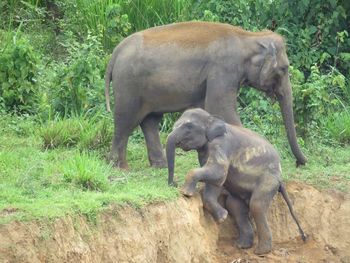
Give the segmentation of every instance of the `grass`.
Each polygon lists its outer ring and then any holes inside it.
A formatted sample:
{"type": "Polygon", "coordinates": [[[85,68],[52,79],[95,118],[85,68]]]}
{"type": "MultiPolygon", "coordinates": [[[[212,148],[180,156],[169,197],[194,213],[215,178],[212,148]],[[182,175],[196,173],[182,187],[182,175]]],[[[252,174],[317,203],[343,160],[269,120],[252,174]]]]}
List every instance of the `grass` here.
{"type": "Polygon", "coordinates": [[[327,118],[325,126],[330,134],[331,138],[333,138],[339,141],[344,143],[348,143],[350,142],[349,137],[350,139],[350,116],[349,112],[345,107],[343,112],[336,112],[327,118]]]}
{"type": "Polygon", "coordinates": [[[115,31],[119,31],[118,33],[127,35],[133,32],[139,31],[149,27],[187,20],[190,15],[192,1],[184,0],[132,0],[128,1],[116,0],[101,0],[97,1],[77,0],[75,4],[80,13],[83,20],[81,24],[85,25],[90,30],[96,33],[100,33],[101,29],[104,39],[103,41],[106,48],[113,48],[116,43],[113,41],[107,39],[111,34],[115,34],[115,31]]]}
{"type": "Polygon", "coordinates": [[[319,145],[316,147],[312,147],[307,153],[308,161],[307,165],[296,168],[293,162],[287,159],[283,159],[282,166],[283,176],[286,181],[291,180],[298,180],[314,186],[321,189],[336,189],[344,192],[348,192],[350,188],[350,176],[349,172],[350,168],[350,147],[348,146],[343,147],[337,146],[329,146],[319,145]]]}
{"type": "MultiPolygon", "coordinates": [[[[111,204],[127,204],[139,207],[152,202],[174,200],[180,195],[178,189],[167,187],[167,169],[150,169],[143,139],[137,130],[131,139],[128,148],[128,158],[131,169],[127,171],[115,169],[105,162],[101,149],[97,150],[89,147],[79,147],[82,136],[75,145],[67,147],[64,144],[52,149],[43,148],[44,141],[41,135],[42,131],[49,126],[35,122],[32,118],[21,118],[4,115],[0,121],[0,223],[6,223],[15,220],[29,220],[39,218],[53,218],[76,213],[83,214],[92,219],[97,212],[111,204]]],[[[320,188],[328,188],[348,191],[350,179],[348,172],[350,168],[350,147],[332,147],[320,145],[309,149],[308,156],[309,162],[305,167],[295,168],[293,158],[287,153],[282,154],[283,158],[283,176],[285,180],[298,180],[306,182],[320,188]]],[[[175,171],[181,185],[186,172],[197,165],[197,161],[195,151],[186,153],[179,150],[177,154],[175,171]]],[[[91,126],[102,127],[94,123],[86,126],[86,131],[91,126]]],[[[164,142],[166,135],[162,133],[162,141],[164,142]]],[[[71,123],[72,120],[59,120],[65,122],[71,123]]],[[[75,135],[67,133],[66,138],[75,135]]],[[[58,124],[66,127],[66,124],[58,124]]]]}
{"type": "MultiPolygon", "coordinates": [[[[0,223],[5,223],[14,220],[28,220],[36,218],[53,218],[72,213],[93,214],[112,203],[119,204],[128,204],[139,207],[152,202],[168,200],[173,200],[179,195],[178,190],[167,186],[167,169],[154,169],[149,167],[144,143],[139,143],[140,139],[131,139],[128,149],[128,157],[131,168],[128,172],[112,168],[104,159],[99,151],[81,150],[77,147],[66,147],[62,145],[49,150],[43,147],[44,139],[39,135],[46,126],[24,120],[6,116],[0,123],[1,130],[0,137],[0,223]],[[29,131],[25,131],[19,127],[23,127],[29,131]],[[13,124],[17,121],[18,125],[13,124]]],[[[190,159],[187,155],[178,156],[179,170],[187,170],[194,166],[196,161],[195,156],[192,152],[190,159]]],[[[65,138],[70,138],[68,134],[65,138]]]]}

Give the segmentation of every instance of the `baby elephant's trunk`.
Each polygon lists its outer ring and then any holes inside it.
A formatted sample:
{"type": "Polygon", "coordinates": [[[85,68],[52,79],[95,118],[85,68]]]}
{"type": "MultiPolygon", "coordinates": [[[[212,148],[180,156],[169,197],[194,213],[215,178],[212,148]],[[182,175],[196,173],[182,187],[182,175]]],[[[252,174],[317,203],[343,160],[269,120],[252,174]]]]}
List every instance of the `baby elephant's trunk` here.
{"type": "Polygon", "coordinates": [[[306,241],[307,237],[303,230],[302,229],[298,220],[294,213],[293,208],[291,203],[287,192],[285,188],[284,184],[281,183],[279,190],[279,191],[282,195],[287,204],[287,205],[292,216],[298,227],[299,231],[301,235],[301,237],[304,242],[306,241]]]}

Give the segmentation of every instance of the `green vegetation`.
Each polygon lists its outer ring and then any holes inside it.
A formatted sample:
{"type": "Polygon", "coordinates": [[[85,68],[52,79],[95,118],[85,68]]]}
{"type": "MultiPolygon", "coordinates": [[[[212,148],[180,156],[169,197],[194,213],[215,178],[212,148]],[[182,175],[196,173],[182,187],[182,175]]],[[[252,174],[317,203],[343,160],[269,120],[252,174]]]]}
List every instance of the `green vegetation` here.
{"type": "MultiPolygon", "coordinates": [[[[44,140],[41,136],[43,130],[47,128],[46,124],[35,123],[32,118],[12,117],[7,115],[1,117],[0,146],[0,223],[5,223],[15,219],[28,220],[35,218],[52,218],[70,213],[83,214],[92,219],[97,212],[111,204],[128,204],[138,207],[151,202],[167,200],[171,200],[179,196],[178,189],[167,187],[167,170],[149,168],[145,145],[141,143],[136,132],[132,138],[128,152],[131,169],[127,171],[118,170],[111,167],[101,156],[101,152],[94,150],[89,152],[89,145],[80,149],[76,147],[80,142],[74,129],[68,130],[64,141],[76,141],[75,146],[65,143],[58,145],[53,149],[46,149],[44,140]]],[[[300,180],[322,188],[329,188],[348,191],[350,184],[350,148],[323,146],[311,147],[307,153],[310,161],[306,167],[294,168],[294,158],[285,151],[283,161],[283,176],[285,180],[300,180]]],[[[195,152],[184,152],[179,150],[176,162],[176,176],[181,185],[187,171],[198,165],[195,152]]],[[[65,127],[74,126],[71,119],[56,122],[65,127]]],[[[86,124],[85,129],[96,124],[86,124]]]]}
{"type": "MultiPolygon", "coordinates": [[[[45,128],[39,124],[22,118],[3,116],[1,121],[0,144],[0,224],[15,219],[26,220],[39,217],[55,217],[70,213],[92,214],[111,203],[126,204],[137,206],[156,201],[174,199],[178,194],[177,189],[167,187],[167,169],[152,169],[148,167],[148,163],[145,146],[139,143],[131,142],[129,151],[131,170],[125,171],[114,169],[96,152],[90,152],[86,149],[80,151],[75,147],[60,146],[54,149],[46,150],[43,146],[43,141],[38,131],[45,128]],[[15,212],[3,217],[4,211],[10,210],[15,212]],[[8,126],[7,123],[19,123],[8,126]]],[[[195,157],[188,161],[187,156],[179,156],[179,160],[182,164],[183,170],[187,170],[195,165],[195,157]]],[[[76,138],[73,131],[67,137],[76,138]]]]}
{"type": "MultiPolygon", "coordinates": [[[[130,140],[128,156],[131,169],[127,171],[116,170],[105,161],[111,142],[113,130],[112,116],[104,111],[104,71],[113,48],[124,38],[134,32],[153,26],[181,21],[198,20],[225,22],[255,31],[269,29],[279,33],[285,37],[291,66],[290,70],[294,96],[294,110],[299,141],[309,160],[308,166],[296,169],[287,143],[279,106],[272,103],[259,92],[243,87],[239,98],[241,119],[244,125],[267,137],[279,150],[283,159],[284,178],[301,180],[323,188],[332,188],[349,191],[350,131],[350,53],[349,21],[350,5],[347,0],[304,0],[300,1],[226,0],[119,0],[78,1],[6,0],[0,2],[0,216],[1,224],[15,219],[24,220],[41,217],[51,218],[70,213],[82,213],[92,218],[96,212],[112,203],[140,206],[150,202],[173,199],[179,195],[178,190],[166,186],[166,171],[149,168],[142,133],[137,129],[130,140]]],[[[195,153],[180,152],[175,164],[180,183],[187,171],[197,165],[195,153]]],[[[166,114],[161,124],[163,142],[179,114],[166,114]]]]}

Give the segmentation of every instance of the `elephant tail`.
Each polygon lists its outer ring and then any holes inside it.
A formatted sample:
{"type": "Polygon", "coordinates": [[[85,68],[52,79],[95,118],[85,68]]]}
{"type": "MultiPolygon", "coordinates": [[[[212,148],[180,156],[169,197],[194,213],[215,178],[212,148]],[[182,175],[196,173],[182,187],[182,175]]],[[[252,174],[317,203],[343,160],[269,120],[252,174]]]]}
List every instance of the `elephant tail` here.
{"type": "Polygon", "coordinates": [[[291,214],[291,215],[296,223],[298,227],[299,231],[301,235],[302,240],[305,242],[307,240],[307,236],[306,235],[302,229],[298,220],[294,213],[294,211],[292,205],[285,187],[283,183],[281,183],[279,190],[279,191],[282,195],[288,207],[291,214]]]}
{"type": "Polygon", "coordinates": [[[110,103],[110,83],[112,80],[112,73],[113,69],[116,59],[117,50],[115,49],[109,62],[106,69],[105,76],[105,92],[106,108],[107,112],[111,112],[110,103]]]}

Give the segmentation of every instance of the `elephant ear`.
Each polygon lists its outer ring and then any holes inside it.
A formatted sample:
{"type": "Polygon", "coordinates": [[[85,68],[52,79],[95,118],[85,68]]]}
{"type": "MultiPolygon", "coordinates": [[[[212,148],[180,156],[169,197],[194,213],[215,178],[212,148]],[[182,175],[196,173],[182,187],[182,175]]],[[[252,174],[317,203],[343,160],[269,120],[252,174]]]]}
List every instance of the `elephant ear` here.
{"type": "Polygon", "coordinates": [[[210,141],[211,141],[217,137],[224,135],[226,132],[226,123],[222,120],[219,118],[212,116],[209,117],[208,125],[206,131],[206,136],[209,142],[210,141]]]}
{"type": "Polygon", "coordinates": [[[263,42],[259,42],[259,45],[263,48],[264,58],[260,73],[260,84],[263,85],[266,81],[267,79],[271,78],[272,73],[277,67],[276,48],[273,42],[268,43],[268,44],[263,42]]]}

